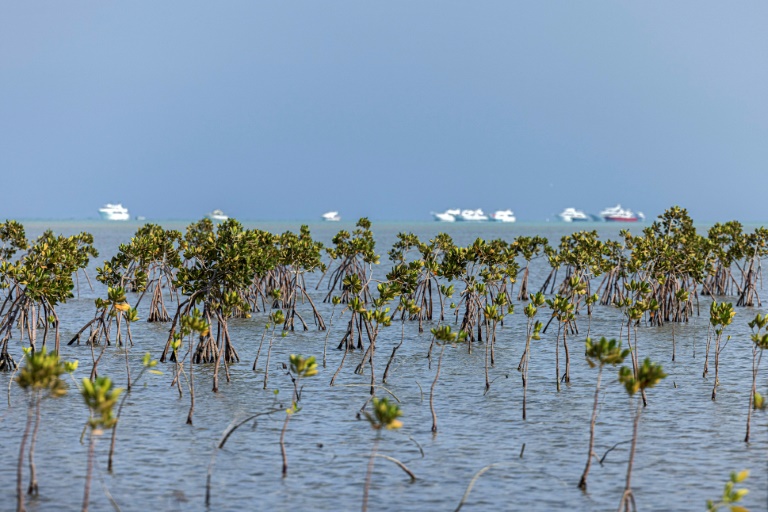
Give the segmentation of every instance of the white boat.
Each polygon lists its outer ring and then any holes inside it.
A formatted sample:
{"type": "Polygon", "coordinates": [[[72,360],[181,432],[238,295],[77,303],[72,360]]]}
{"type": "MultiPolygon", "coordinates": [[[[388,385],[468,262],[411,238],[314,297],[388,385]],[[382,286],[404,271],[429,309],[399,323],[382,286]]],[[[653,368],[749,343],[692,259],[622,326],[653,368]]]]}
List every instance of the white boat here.
{"type": "Polygon", "coordinates": [[[98,210],[101,218],[105,220],[120,221],[125,221],[129,220],[130,216],[128,210],[119,203],[115,204],[108,203],[103,206],[98,210]]]}
{"type": "Polygon", "coordinates": [[[456,218],[457,221],[486,221],[490,219],[486,216],[480,208],[476,210],[462,210],[456,218]]]}
{"type": "Polygon", "coordinates": [[[219,221],[224,221],[228,220],[229,217],[225,214],[224,214],[222,210],[216,209],[211,212],[207,214],[206,213],[206,217],[212,220],[219,221]]]}
{"type": "Polygon", "coordinates": [[[337,211],[331,211],[323,214],[322,217],[323,221],[329,221],[334,222],[342,220],[337,211]]]}
{"type": "Polygon", "coordinates": [[[589,221],[593,219],[583,211],[568,207],[560,213],[558,215],[562,221],[567,222],[580,222],[589,221]]]}
{"type": "Polygon", "coordinates": [[[516,221],[516,218],[511,210],[499,210],[490,215],[490,219],[495,222],[505,222],[510,223],[516,221]]]}
{"type": "Polygon", "coordinates": [[[449,209],[442,213],[436,212],[431,212],[432,216],[433,216],[434,220],[441,222],[455,222],[457,216],[462,212],[458,209],[449,209]]]}
{"type": "Polygon", "coordinates": [[[620,204],[618,204],[614,207],[610,207],[603,210],[600,215],[605,221],[618,222],[636,222],[645,218],[641,211],[636,214],[631,210],[622,208],[620,204]]]}

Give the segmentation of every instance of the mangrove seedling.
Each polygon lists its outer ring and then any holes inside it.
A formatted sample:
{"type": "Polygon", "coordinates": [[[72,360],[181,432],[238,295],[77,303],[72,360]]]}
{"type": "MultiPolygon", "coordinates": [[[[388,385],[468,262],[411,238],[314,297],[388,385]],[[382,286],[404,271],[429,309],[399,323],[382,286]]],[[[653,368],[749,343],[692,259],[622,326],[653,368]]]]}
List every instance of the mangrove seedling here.
{"type": "Polygon", "coordinates": [[[379,399],[374,397],[372,400],[373,408],[373,414],[363,411],[372,428],[376,431],[376,435],[367,470],[363,496],[362,511],[366,511],[371,480],[374,466],[374,462],[381,436],[381,432],[385,429],[390,430],[402,428],[402,423],[398,418],[402,416],[402,412],[397,404],[389,402],[387,398],[383,398],[379,399]]]}
{"type": "Polygon", "coordinates": [[[538,309],[544,305],[545,301],[544,293],[538,292],[530,295],[530,302],[524,309],[524,313],[526,317],[526,342],[524,352],[517,370],[522,373],[523,391],[522,416],[524,421],[526,417],[527,393],[529,368],[531,356],[531,340],[540,340],[540,334],[543,327],[543,323],[535,319],[538,309]]]}
{"type": "Polygon", "coordinates": [[[729,479],[725,484],[723,493],[720,501],[716,502],[712,500],[706,500],[707,512],[717,512],[718,510],[725,509],[731,512],[749,512],[747,508],[734,504],[741,501],[743,497],[747,495],[749,491],[745,488],[735,489],[735,485],[744,482],[749,476],[749,470],[744,470],[738,473],[732,471],[729,479]]]}
{"type": "Polygon", "coordinates": [[[339,296],[333,296],[332,299],[333,308],[329,320],[328,328],[327,328],[324,342],[323,355],[323,368],[326,368],[327,362],[327,346],[328,340],[333,323],[333,318],[335,313],[336,307],[340,304],[341,300],[339,296]]]}
{"type": "MultiPolygon", "coordinates": [[[[684,307],[688,302],[690,295],[688,291],[681,289],[676,292],[675,296],[678,303],[680,307],[684,307]]],[[[673,321],[672,326],[672,362],[675,362],[676,358],[676,343],[675,328],[675,324],[673,321]]]]}
{"type": "Polygon", "coordinates": [[[34,424],[29,451],[30,482],[26,494],[38,494],[38,485],[34,457],[36,441],[41,419],[41,402],[47,398],[59,398],[65,395],[67,391],[67,385],[62,375],[73,372],[77,367],[77,362],[64,362],[59,360],[58,354],[54,352],[48,353],[44,347],[36,353],[30,348],[25,348],[24,364],[15,380],[18,384],[27,394],[27,419],[25,428],[22,438],[17,469],[17,511],[25,511],[24,494],[22,489],[23,469],[23,461],[26,443],[31,429],[34,424]]]}
{"type": "Polygon", "coordinates": [[[715,378],[711,398],[714,402],[716,399],[717,388],[719,384],[719,362],[720,354],[725,348],[730,339],[730,335],[726,339],[725,344],[721,347],[722,336],[725,328],[732,323],[735,313],[732,303],[719,303],[713,302],[710,309],[710,324],[713,326],[715,334],[715,345],[714,349],[715,363],[715,378]]]}
{"type": "Polygon", "coordinates": [[[558,331],[556,339],[556,388],[559,393],[561,389],[561,381],[569,382],[569,360],[567,346],[567,334],[575,317],[574,311],[575,305],[565,297],[557,295],[552,299],[548,299],[546,303],[552,310],[552,317],[558,319],[558,331]],[[561,331],[562,332],[563,342],[566,349],[566,370],[562,377],[559,375],[559,344],[561,331]]]}
{"type": "MultiPolygon", "coordinates": [[[[285,318],[282,310],[277,310],[270,315],[270,319],[273,326],[268,347],[267,358],[265,368],[265,372],[263,384],[263,389],[267,390],[267,386],[269,375],[269,367],[271,355],[271,351],[273,346],[275,332],[278,325],[283,324],[285,318]]],[[[283,330],[283,335],[287,334],[283,330]]]]}
{"type": "Polygon", "coordinates": [[[81,393],[90,412],[90,417],[86,425],[90,428],[89,435],[88,461],[82,511],[87,512],[89,504],[90,488],[92,476],[96,438],[103,434],[103,430],[113,428],[118,421],[114,414],[114,408],[123,388],[114,388],[112,380],[105,376],[99,376],[94,382],[86,378],[82,379],[81,393]]]}
{"type": "MultiPolygon", "coordinates": [[[[504,319],[507,303],[507,298],[506,294],[500,294],[495,297],[494,304],[486,304],[482,311],[486,326],[486,332],[489,333],[489,338],[486,342],[485,347],[485,390],[484,394],[487,394],[490,389],[491,382],[489,378],[489,365],[494,366],[494,348],[496,337],[497,326],[504,319]]],[[[514,306],[510,305],[508,311],[512,312],[514,306]]]]}
{"type": "MultiPolygon", "coordinates": [[[[651,294],[651,285],[646,281],[640,281],[632,280],[628,283],[625,283],[625,288],[628,294],[617,306],[622,308],[627,321],[627,342],[630,353],[630,357],[635,378],[638,376],[639,358],[637,327],[646,312],[656,308],[656,302],[654,298],[649,298],[651,294]],[[633,329],[635,334],[634,339],[634,347],[632,343],[632,335],[633,329]]],[[[641,394],[643,406],[647,406],[647,398],[645,389],[641,389],[641,394]]]]}
{"type": "MultiPolygon", "coordinates": [[[[647,357],[636,373],[632,370],[625,366],[622,366],[619,372],[619,381],[624,385],[627,392],[630,397],[634,396],[637,392],[653,387],[664,378],[666,377],[661,365],[652,363],[647,357]]],[[[634,497],[631,488],[631,477],[638,435],[638,430],[642,409],[642,401],[638,401],[634,414],[633,427],[633,432],[624,492],[621,499],[618,511],[629,512],[630,506],[632,510],[637,510],[634,497]]]]}
{"type": "Polygon", "coordinates": [[[759,227],[752,233],[744,235],[742,242],[743,251],[741,255],[743,257],[742,282],[739,288],[741,291],[736,305],[740,307],[744,306],[749,307],[753,307],[756,299],[758,307],[762,306],[757,290],[757,284],[762,278],[762,261],[768,254],[768,230],[764,227],[759,227]]]}
{"type": "Polygon", "coordinates": [[[209,335],[210,325],[202,316],[200,312],[197,308],[193,308],[190,314],[181,317],[179,332],[174,333],[170,346],[172,353],[172,358],[176,366],[176,373],[174,380],[181,396],[181,377],[184,373],[183,366],[183,359],[189,356],[189,363],[188,388],[190,392],[190,407],[186,423],[191,426],[195,403],[194,377],[193,370],[193,359],[191,355],[193,348],[192,338],[193,334],[197,334],[201,339],[209,335]],[[179,354],[184,338],[188,338],[188,346],[186,354],[180,358],[179,354]]]}
{"type": "Polygon", "coordinates": [[[748,324],[752,330],[751,339],[753,343],[752,350],[752,383],[750,393],[745,442],[749,442],[751,417],[753,409],[759,408],[763,401],[762,396],[756,391],[757,377],[758,371],[764,350],[768,349],[768,314],[762,316],[758,313],[754,319],[748,324]]]}
{"type": "MultiPolygon", "coordinates": [[[[455,289],[454,285],[439,285],[439,294],[441,298],[441,302],[451,300],[455,289]]],[[[427,355],[429,369],[431,369],[432,359],[432,351],[434,347],[435,342],[435,338],[433,334],[430,344],[427,355]]],[[[451,301],[450,306],[451,310],[456,308],[456,304],[451,301]]],[[[436,327],[439,328],[441,324],[439,321],[436,327]]]]}
{"type": "Polygon", "coordinates": [[[367,310],[361,315],[364,322],[368,339],[368,346],[360,363],[355,370],[355,374],[362,374],[367,361],[370,366],[371,375],[370,384],[370,394],[375,395],[375,374],[374,359],[377,339],[382,327],[390,327],[393,316],[389,314],[390,309],[386,305],[396,297],[397,293],[394,287],[387,283],[380,283],[377,287],[379,296],[371,302],[371,309],[367,310]]]}
{"type": "Polygon", "coordinates": [[[301,398],[302,389],[300,383],[300,379],[311,377],[317,375],[317,365],[315,356],[303,357],[305,356],[291,354],[289,358],[290,364],[288,374],[292,381],[293,389],[291,406],[286,411],[286,416],[280,438],[280,445],[283,463],[282,470],[283,477],[287,476],[288,463],[284,440],[290,418],[302,409],[297,405],[301,398]]]}
{"type": "MultiPolygon", "coordinates": [[[[281,289],[272,289],[269,294],[272,302],[272,307],[270,310],[267,323],[265,325],[254,362],[251,370],[256,371],[264,341],[271,327],[274,325],[273,333],[277,326],[274,323],[270,324],[271,321],[276,318],[284,318],[280,316],[276,316],[276,309],[281,301],[282,293],[281,289]]],[[[282,311],[278,310],[280,313],[282,315],[282,311]]]]}
{"type": "Polygon", "coordinates": [[[438,361],[435,377],[430,390],[430,408],[433,422],[431,429],[433,433],[437,433],[437,417],[434,406],[434,399],[435,389],[439,378],[444,351],[447,344],[454,344],[462,342],[466,339],[467,335],[465,331],[453,332],[450,326],[446,325],[441,327],[430,329],[436,342],[441,345],[441,349],[438,361]]]}
{"type": "MultiPolygon", "coordinates": [[[[362,339],[363,317],[367,311],[364,302],[356,296],[351,298],[347,304],[347,309],[351,312],[351,317],[345,334],[338,347],[339,350],[344,349],[344,353],[339,365],[330,382],[330,386],[334,386],[336,379],[344,365],[347,356],[349,352],[355,349],[354,341],[355,335],[355,326],[357,326],[357,336],[360,344],[362,339]]],[[[353,275],[345,279],[349,286],[357,289],[361,289],[359,280],[353,275]]]]}
{"type": "Polygon", "coordinates": [[[530,237],[524,236],[520,236],[515,239],[512,245],[516,254],[524,258],[525,264],[520,282],[520,289],[517,296],[518,300],[528,300],[529,296],[528,286],[530,265],[531,260],[543,253],[548,243],[547,239],[539,236],[530,237]]]}
{"type": "Polygon", "coordinates": [[[585,469],[579,482],[578,487],[583,490],[587,490],[587,479],[594,453],[594,447],[595,427],[597,418],[601,379],[604,366],[609,364],[613,366],[623,363],[624,359],[629,355],[630,351],[621,347],[621,342],[614,339],[608,340],[603,336],[599,341],[594,342],[588,337],[586,341],[586,351],[585,355],[590,368],[598,368],[597,380],[590,426],[590,434],[588,454],[588,458],[585,469]]]}

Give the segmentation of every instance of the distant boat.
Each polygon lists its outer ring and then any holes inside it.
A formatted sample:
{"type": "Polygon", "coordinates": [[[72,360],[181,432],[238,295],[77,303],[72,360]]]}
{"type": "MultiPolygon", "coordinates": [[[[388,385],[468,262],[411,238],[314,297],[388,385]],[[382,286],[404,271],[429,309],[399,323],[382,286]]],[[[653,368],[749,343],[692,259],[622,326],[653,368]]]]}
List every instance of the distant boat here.
{"type": "Polygon", "coordinates": [[[222,210],[216,209],[211,212],[207,214],[206,213],[206,217],[212,220],[219,221],[225,221],[229,218],[222,210]]]}
{"type": "Polygon", "coordinates": [[[516,221],[516,218],[511,210],[500,210],[490,215],[490,219],[495,222],[500,222],[511,223],[516,221]]]}
{"type": "Polygon", "coordinates": [[[101,218],[105,220],[118,221],[125,221],[129,220],[130,216],[128,210],[119,203],[115,204],[108,203],[103,206],[98,210],[101,218]]]}
{"type": "Polygon", "coordinates": [[[144,216],[138,215],[133,218],[138,221],[142,221],[146,220],[146,217],[144,216]]]}
{"type": "Polygon", "coordinates": [[[636,215],[632,210],[622,208],[620,204],[615,205],[617,206],[604,209],[599,215],[606,221],[615,222],[636,222],[645,218],[643,214],[639,211],[636,215]]]}
{"type": "Polygon", "coordinates": [[[589,221],[593,220],[591,216],[587,215],[584,211],[569,207],[564,210],[558,214],[558,217],[565,222],[580,222],[589,221]]]}
{"type": "Polygon", "coordinates": [[[341,218],[338,212],[336,211],[331,211],[323,214],[322,217],[323,221],[336,222],[341,220],[341,218]]]}
{"type": "Polygon", "coordinates": [[[432,216],[433,216],[434,220],[441,222],[455,222],[457,216],[462,212],[458,209],[449,209],[442,213],[436,212],[431,212],[432,216]]]}
{"type": "Polygon", "coordinates": [[[456,218],[457,221],[470,221],[474,222],[481,221],[487,221],[489,217],[487,217],[480,208],[476,210],[462,210],[456,218]]]}

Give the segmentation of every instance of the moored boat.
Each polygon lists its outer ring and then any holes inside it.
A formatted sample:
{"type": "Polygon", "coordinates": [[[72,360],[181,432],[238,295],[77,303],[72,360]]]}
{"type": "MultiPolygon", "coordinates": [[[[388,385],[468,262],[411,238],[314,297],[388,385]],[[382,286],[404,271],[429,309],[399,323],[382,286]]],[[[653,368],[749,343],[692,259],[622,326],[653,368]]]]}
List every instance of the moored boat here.
{"type": "Polygon", "coordinates": [[[614,207],[610,207],[603,210],[600,215],[605,221],[614,222],[636,222],[645,218],[642,212],[635,213],[631,210],[622,208],[620,204],[618,204],[614,207]]]}
{"type": "Polygon", "coordinates": [[[457,216],[462,212],[458,209],[449,209],[444,212],[430,212],[435,221],[444,222],[455,222],[457,216]]]}
{"type": "Polygon", "coordinates": [[[335,222],[342,220],[338,212],[336,211],[329,211],[331,212],[327,212],[322,215],[322,220],[324,221],[335,222]]]}
{"type": "Polygon", "coordinates": [[[129,220],[130,216],[128,210],[119,203],[115,204],[108,203],[103,206],[98,210],[101,218],[105,220],[120,221],[125,221],[129,220]]]}
{"type": "Polygon", "coordinates": [[[562,221],[567,222],[581,222],[593,220],[591,216],[587,215],[584,211],[569,207],[563,210],[558,216],[562,221]]]}
{"type": "Polygon", "coordinates": [[[508,223],[515,222],[516,218],[514,215],[513,211],[508,209],[509,210],[501,210],[497,211],[490,215],[490,219],[495,222],[504,222],[508,223]]]}
{"type": "Polygon", "coordinates": [[[222,210],[216,209],[211,212],[207,214],[206,213],[206,217],[212,220],[219,221],[224,221],[228,220],[229,217],[225,214],[224,214],[222,210]]]}
{"type": "Polygon", "coordinates": [[[462,210],[456,218],[457,221],[469,221],[474,222],[481,221],[485,221],[489,220],[482,210],[481,208],[476,210],[462,210]]]}

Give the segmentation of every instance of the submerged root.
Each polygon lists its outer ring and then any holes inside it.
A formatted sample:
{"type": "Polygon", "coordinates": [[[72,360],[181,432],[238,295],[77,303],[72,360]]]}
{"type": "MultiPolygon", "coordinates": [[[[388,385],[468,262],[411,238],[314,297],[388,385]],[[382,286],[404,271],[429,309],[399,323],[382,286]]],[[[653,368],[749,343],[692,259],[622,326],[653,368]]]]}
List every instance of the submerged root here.
{"type": "Polygon", "coordinates": [[[10,354],[4,349],[0,355],[0,371],[12,371],[16,369],[18,365],[10,354]]]}
{"type": "Polygon", "coordinates": [[[213,338],[209,337],[200,339],[193,355],[192,362],[197,364],[202,363],[215,363],[218,355],[218,347],[213,338]]]}

